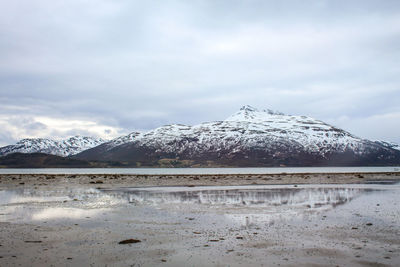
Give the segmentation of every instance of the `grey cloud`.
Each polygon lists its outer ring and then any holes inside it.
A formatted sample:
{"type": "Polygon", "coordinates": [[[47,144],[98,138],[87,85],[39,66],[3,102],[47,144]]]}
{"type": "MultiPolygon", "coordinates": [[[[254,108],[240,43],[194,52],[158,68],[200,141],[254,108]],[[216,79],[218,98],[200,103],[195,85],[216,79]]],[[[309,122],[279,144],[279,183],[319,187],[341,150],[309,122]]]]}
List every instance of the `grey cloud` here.
{"type": "MultiPolygon", "coordinates": [[[[255,1],[85,1],[73,0],[63,3],[49,0],[27,1],[2,1],[0,8],[0,115],[24,119],[27,115],[76,120],[91,120],[99,124],[122,128],[127,132],[138,129],[144,130],[170,123],[194,124],[207,121],[224,119],[245,103],[293,114],[306,114],[355,131],[362,136],[369,136],[371,132],[368,127],[362,127],[362,123],[378,123],[377,117],[399,112],[400,80],[398,64],[400,57],[397,47],[400,40],[400,1],[360,1],[255,1]],[[351,126],[352,119],[357,122],[357,129],[351,126]],[[345,122],[340,118],[345,116],[350,120],[345,122]]],[[[387,116],[381,130],[382,136],[387,136],[385,131],[400,131],[399,127],[388,126],[395,117],[387,116]]],[[[390,134],[388,141],[400,142],[399,136],[390,134]]],[[[90,133],[83,129],[73,129],[71,133],[90,133]]],[[[30,124],[19,124],[14,121],[14,125],[28,129],[30,124]]],[[[53,132],[54,135],[65,135],[65,132],[53,132]]],[[[375,129],[373,136],[380,136],[375,129]]]]}

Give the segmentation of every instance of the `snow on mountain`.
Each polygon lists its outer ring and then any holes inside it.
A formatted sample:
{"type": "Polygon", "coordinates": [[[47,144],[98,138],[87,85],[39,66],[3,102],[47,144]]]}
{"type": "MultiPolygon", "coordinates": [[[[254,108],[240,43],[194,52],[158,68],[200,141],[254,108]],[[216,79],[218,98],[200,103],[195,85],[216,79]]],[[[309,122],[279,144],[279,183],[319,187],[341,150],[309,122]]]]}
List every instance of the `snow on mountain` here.
{"type": "Polygon", "coordinates": [[[160,151],[170,152],[187,150],[188,145],[194,154],[202,151],[200,150],[213,150],[229,149],[232,153],[243,148],[266,148],[277,143],[285,143],[289,142],[305,151],[322,153],[335,151],[336,152],[342,152],[348,148],[362,150],[361,144],[363,140],[341,130],[315,119],[305,116],[291,116],[269,110],[260,111],[249,106],[244,106],[236,113],[222,121],[204,123],[193,126],[180,125],[178,124],[163,126],[143,134],[136,135],[136,141],[144,145],[153,147],[160,151]],[[187,143],[186,147],[183,143],[187,143]]]}
{"type": "Polygon", "coordinates": [[[61,156],[67,156],[74,155],[88,149],[89,149],[97,146],[107,141],[100,138],[87,137],[81,136],[74,136],[67,139],[59,141],[54,140],[50,139],[39,138],[27,139],[23,139],[18,142],[14,145],[5,146],[0,148],[0,156],[5,156],[5,155],[18,152],[23,153],[43,153],[56,155],[61,156]]]}
{"type": "Polygon", "coordinates": [[[129,134],[128,135],[119,137],[112,140],[108,142],[104,143],[104,145],[108,148],[106,149],[111,149],[117,146],[118,146],[134,141],[137,136],[141,134],[138,132],[133,132],[129,134]]]}
{"type": "Polygon", "coordinates": [[[336,152],[342,152],[348,148],[360,150],[363,140],[345,131],[310,117],[306,116],[299,116],[285,115],[280,112],[276,112],[269,110],[260,111],[254,108],[248,106],[244,106],[236,113],[226,119],[225,122],[236,122],[242,127],[254,132],[266,134],[273,140],[285,139],[294,141],[300,145],[305,151],[322,153],[335,151],[336,152]]]}
{"type": "Polygon", "coordinates": [[[377,143],[377,144],[385,146],[389,148],[395,149],[400,151],[400,145],[396,143],[392,142],[389,142],[378,140],[374,142],[377,143]]]}
{"type": "Polygon", "coordinates": [[[140,161],[145,158],[150,161],[165,158],[194,159],[223,161],[234,164],[233,159],[243,162],[265,165],[276,165],[278,161],[285,165],[289,160],[292,165],[305,163],[310,164],[314,162],[328,162],[333,158],[340,160],[347,158],[356,162],[359,157],[369,156],[369,159],[378,156],[383,162],[386,156],[392,159],[399,157],[390,147],[357,137],[343,130],[307,116],[293,116],[270,110],[259,110],[250,106],[245,106],[223,121],[209,122],[191,126],[176,124],[163,126],[144,133],[133,133],[127,136],[115,139],[98,147],[85,151],[76,157],[84,159],[134,161],[140,161]],[[346,154],[346,157],[339,156],[346,154]]]}

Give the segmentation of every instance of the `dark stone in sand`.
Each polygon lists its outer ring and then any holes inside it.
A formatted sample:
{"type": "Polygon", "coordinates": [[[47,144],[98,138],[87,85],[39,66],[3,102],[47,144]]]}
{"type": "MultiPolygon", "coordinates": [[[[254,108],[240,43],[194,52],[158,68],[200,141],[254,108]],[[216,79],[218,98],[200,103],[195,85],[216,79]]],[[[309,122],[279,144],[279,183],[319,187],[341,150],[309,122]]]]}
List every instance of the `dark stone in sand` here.
{"type": "Polygon", "coordinates": [[[243,237],[241,236],[237,236],[236,239],[243,239],[243,237]]]}
{"type": "Polygon", "coordinates": [[[121,241],[117,244],[129,244],[142,242],[140,240],[136,239],[129,239],[121,241]]]}
{"type": "Polygon", "coordinates": [[[27,243],[42,243],[42,241],[30,240],[28,240],[23,242],[27,243]]]}
{"type": "Polygon", "coordinates": [[[212,242],[219,242],[221,240],[215,239],[213,239],[208,241],[212,242]]]}
{"type": "Polygon", "coordinates": [[[370,223],[366,223],[367,226],[372,226],[374,224],[370,223]]]}
{"type": "Polygon", "coordinates": [[[192,232],[195,234],[201,234],[201,232],[192,232]]]}
{"type": "Polygon", "coordinates": [[[353,230],[357,230],[359,228],[355,227],[350,228],[353,230]]]}

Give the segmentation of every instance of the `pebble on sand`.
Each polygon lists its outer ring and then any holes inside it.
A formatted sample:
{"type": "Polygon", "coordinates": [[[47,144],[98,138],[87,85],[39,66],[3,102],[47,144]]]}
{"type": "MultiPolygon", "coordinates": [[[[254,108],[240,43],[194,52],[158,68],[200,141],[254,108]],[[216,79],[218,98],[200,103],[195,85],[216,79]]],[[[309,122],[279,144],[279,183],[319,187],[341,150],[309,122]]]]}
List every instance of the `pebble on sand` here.
{"type": "Polygon", "coordinates": [[[141,242],[141,240],[135,239],[129,239],[121,241],[117,244],[128,244],[137,243],[141,242]]]}

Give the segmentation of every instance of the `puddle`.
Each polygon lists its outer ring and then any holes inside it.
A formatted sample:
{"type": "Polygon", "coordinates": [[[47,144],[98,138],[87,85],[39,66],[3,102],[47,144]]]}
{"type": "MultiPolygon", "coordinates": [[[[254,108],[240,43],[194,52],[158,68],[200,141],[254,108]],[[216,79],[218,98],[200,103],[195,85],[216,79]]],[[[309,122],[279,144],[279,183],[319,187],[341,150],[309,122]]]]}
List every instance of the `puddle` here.
{"type": "Polygon", "coordinates": [[[188,187],[157,187],[106,189],[102,190],[73,188],[72,189],[37,190],[30,188],[14,190],[0,190],[0,221],[23,221],[74,220],[92,218],[98,215],[112,211],[123,213],[134,212],[140,209],[149,210],[156,216],[161,213],[156,210],[163,210],[168,213],[183,214],[218,214],[231,221],[248,226],[263,222],[272,223],[296,218],[303,221],[310,216],[333,209],[351,202],[363,196],[377,192],[400,189],[398,185],[378,185],[373,185],[281,185],[261,186],[257,185],[241,186],[210,186],[188,187]]]}
{"type": "Polygon", "coordinates": [[[7,222],[49,221],[53,220],[57,221],[64,220],[84,219],[94,217],[98,214],[126,202],[122,199],[111,196],[96,189],[79,189],[81,188],[67,189],[41,190],[29,188],[9,190],[0,190],[0,221],[7,222]]]}

